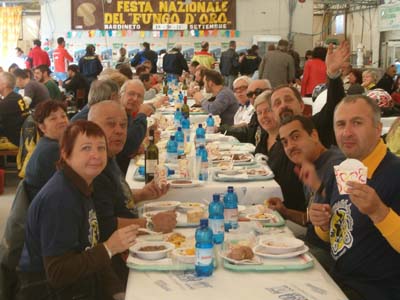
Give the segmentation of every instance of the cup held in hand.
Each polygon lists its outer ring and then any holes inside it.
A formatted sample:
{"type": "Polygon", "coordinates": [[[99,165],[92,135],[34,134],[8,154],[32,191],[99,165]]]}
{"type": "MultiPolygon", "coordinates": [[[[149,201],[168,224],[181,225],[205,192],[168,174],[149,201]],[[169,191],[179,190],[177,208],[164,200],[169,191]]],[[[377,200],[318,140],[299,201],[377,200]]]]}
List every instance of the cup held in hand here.
{"type": "Polygon", "coordinates": [[[366,185],[367,179],[367,175],[368,169],[361,161],[354,159],[347,159],[339,165],[334,166],[334,168],[338,189],[340,194],[348,194],[347,189],[348,188],[347,183],[349,181],[353,181],[361,183],[366,185]]]}

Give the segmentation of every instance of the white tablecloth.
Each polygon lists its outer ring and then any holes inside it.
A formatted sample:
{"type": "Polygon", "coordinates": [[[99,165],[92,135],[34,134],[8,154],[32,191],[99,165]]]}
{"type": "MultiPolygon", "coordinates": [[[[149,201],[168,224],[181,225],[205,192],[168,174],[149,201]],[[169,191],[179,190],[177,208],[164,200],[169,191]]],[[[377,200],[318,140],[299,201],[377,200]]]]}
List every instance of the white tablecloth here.
{"type": "Polygon", "coordinates": [[[191,300],[218,299],[241,300],[247,299],[256,300],[308,299],[321,300],[342,300],[347,299],[345,296],[317,261],[315,261],[315,266],[310,269],[301,271],[281,272],[235,272],[224,269],[221,261],[211,277],[199,278],[195,276],[193,272],[142,272],[130,270],[127,286],[125,299],[144,300],[191,300]]]}
{"type": "MultiPolygon", "coordinates": [[[[171,188],[166,195],[162,196],[159,200],[167,200],[172,201],[176,200],[184,202],[200,200],[204,200],[211,201],[213,193],[222,193],[226,192],[227,186],[234,186],[235,190],[238,195],[239,203],[245,205],[260,204],[270,197],[279,197],[282,199],[282,193],[280,187],[275,180],[258,181],[248,182],[219,182],[208,180],[203,186],[188,188],[171,188]]],[[[145,182],[136,181],[133,179],[135,171],[137,167],[134,160],[131,160],[126,176],[126,180],[131,188],[142,188],[145,182]]]]}

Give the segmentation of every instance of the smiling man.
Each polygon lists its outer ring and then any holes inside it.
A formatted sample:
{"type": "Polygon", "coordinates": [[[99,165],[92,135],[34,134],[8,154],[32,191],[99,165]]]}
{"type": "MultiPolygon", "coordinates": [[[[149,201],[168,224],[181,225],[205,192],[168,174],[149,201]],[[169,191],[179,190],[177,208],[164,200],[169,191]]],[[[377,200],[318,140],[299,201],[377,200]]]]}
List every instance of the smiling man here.
{"type": "Polygon", "coordinates": [[[400,159],[390,152],[381,139],[382,124],[380,120],[380,110],[375,101],[366,96],[357,95],[345,97],[337,107],[334,116],[334,129],[339,148],[343,151],[346,157],[360,160],[368,169],[367,184],[348,182],[348,194],[344,195],[339,194],[335,177],[331,174],[331,183],[326,186],[325,193],[325,204],[313,204],[310,209],[310,217],[319,237],[331,243],[331,254],[336,262],[332,274],[348,295],[350,299],[381,299],[385,300],[394,299],[399,299],[400,291],[400,245],[399,241],[400,229],[400,203],[399,199],[400,191],[400,159]]]}

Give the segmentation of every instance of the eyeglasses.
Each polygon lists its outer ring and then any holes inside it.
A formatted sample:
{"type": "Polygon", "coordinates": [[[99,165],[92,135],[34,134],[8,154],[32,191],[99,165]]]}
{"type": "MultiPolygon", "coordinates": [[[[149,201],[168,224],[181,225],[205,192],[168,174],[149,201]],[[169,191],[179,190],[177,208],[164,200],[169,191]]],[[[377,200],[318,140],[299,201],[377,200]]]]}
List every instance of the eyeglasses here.
{"type": "Polygon", "coordinates": [[[267,89],[256,88],[254,91],[251,91],[246,94],[247,97],[249,98],[253,98],[255,95],[255,97],[259,95],[263,92],[270,89],[267,88],[267,89]]]}
{"type": "Polygon", "coordinates": [[[238,92],[246,90],[248,87],[249,86],[244,85],[242,86],[240,86],[233,89],[235,91],[233,92],[238,92]]]}

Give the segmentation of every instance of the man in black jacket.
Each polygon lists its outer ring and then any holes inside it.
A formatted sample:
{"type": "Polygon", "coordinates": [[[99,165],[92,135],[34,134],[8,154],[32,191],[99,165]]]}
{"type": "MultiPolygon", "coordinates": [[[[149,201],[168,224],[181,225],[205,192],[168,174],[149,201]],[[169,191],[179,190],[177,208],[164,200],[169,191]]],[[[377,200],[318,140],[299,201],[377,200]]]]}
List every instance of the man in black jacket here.
{"type": "Polygon", "coordinates": [[[232,40],[232,41],[229,42],[229,47],[226,51],[222,52],[220,62],[220,71],[221,73],[224,77],[224,85],[232,89],[233,85],[233,81],[237,78],[239,71],[239,57],[235,50],[236,48],[236,42],[232,40]]]}
{"type": "Polygon", "coordinates": [[[183,71],[184,71],[188,72],[189,68],[187,63],[182,53],[181,52],[182,48],[181,44],[176,43],[173,48],[167,52],[163,58],[163,69],[167,74],[167,76],[176,78],[177,79],[181,76],[183,71]]]}

